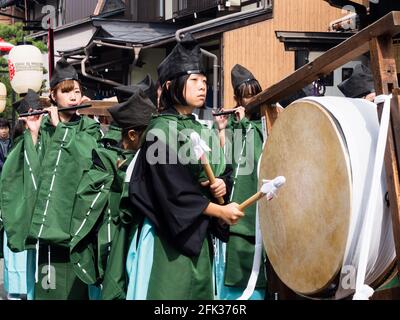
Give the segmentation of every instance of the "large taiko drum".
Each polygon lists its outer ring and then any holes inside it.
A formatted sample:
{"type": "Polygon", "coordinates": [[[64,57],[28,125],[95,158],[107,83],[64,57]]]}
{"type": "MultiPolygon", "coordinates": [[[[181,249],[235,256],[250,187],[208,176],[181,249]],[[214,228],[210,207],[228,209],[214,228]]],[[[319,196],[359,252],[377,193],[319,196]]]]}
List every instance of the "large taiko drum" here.
{"type": "MultiPolygon", "coordinates": [[[[261,160],[259,172],[260,178],[269,178],[284,175],[287,182],[273,201],[260,201],[259,207],[260,223],[264,245],[269,260],[280,279],[290,288],[299,294],[311,297],[343,298],[354,293],[361,240],[360,234],[362,229],[371,185],[379,127],[376,105],[365,100],[334,97],[313,97],[295,101],[280,114],[267,141],[261,160]]],[[[381,176],[378,199],[374,217],[374,228],[372,233],[366,277],[366,284],[376,285],[393,264],[395,257],[394,243],[390,215],[385,197],[386,192],[385,173],[383,168],[381,176]]]]}

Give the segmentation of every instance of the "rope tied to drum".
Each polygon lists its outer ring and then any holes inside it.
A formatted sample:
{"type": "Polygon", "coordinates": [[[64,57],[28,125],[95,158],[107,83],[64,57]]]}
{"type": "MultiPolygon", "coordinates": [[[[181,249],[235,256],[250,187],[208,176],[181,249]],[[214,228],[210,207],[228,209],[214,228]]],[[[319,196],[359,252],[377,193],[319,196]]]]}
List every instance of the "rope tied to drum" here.
{"type": "Polygon", "coordinates": [[[365,284],[371,240],[372,236],[374,217],[377,205],[377,196],[379,192],[379,181],[381,178],[384,161],[384,157],[386,146],[388,130],[390,119],[390,108],[392,95],[380,95],[375,98],[374,104],[378,104],[384,103],[379,130],[375,159],[371,184],[371,189],[369,195],[365,218],[361,235],[361,241],[360,254],[358,264],[356,280],[356,289],[352,300],[368,300],[373,295],[374,291],[371,287],[365,284]]]}

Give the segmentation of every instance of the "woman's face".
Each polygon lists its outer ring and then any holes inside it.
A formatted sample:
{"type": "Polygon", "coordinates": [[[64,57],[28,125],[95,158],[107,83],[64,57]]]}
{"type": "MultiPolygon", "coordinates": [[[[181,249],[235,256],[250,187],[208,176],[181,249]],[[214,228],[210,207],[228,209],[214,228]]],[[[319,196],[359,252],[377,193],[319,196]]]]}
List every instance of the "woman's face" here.
{"type": "Polygon", "coordinates": [[[82,97],[82,93],[78,82],[74,80],[74,88],[70,91],[66,92],[62,92],[61,87],[57,90],[53,99],[57,102],[57,106],[60,108],[72,107],[81,104],[82,97]]]}
{"type": "Polygon", "coordinates": [[[205,103],[207,91],[207,79],[205,75],[199,74],[191,74],[186,82],[184,90],[184,96],[188,105],[192,107],[199,108],[203,107],[205,103]]]}

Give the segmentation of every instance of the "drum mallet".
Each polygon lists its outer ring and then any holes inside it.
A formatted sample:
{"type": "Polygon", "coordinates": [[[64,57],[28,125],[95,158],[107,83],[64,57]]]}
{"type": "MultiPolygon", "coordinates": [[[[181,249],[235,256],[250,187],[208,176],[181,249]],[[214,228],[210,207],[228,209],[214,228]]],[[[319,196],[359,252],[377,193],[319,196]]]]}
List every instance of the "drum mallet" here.
{"type": "Polygon", "coordinates": [[[239,205],[239,209],[240,211],[244,211],[245,209],[253,204],[262,198],[266,196],[267,200],[271,200],[276,194],[277,190],[282,186],[283,186],[286,181],[285,177],[281,176],[279,176],[272,180],[263,180],[263,184],[261,187],[260,191],[255,194],[249,198],[239,205]]]}
{"type": "MultiPolygon", "coordinates": [[[[216,181],[214,174],[210,165],[207,158],[206,153],[207,152],[211,151],[211,150],[204,140],[202,140],[197,132],[192,132],[190,136],[190,137],[194,150],[197,159],[200,159],[203,167],[211,185],[216,181]]],[[[223,197],[218,197],[217,200],[220,205],[224,205],[224,201],[223,197]]]]}

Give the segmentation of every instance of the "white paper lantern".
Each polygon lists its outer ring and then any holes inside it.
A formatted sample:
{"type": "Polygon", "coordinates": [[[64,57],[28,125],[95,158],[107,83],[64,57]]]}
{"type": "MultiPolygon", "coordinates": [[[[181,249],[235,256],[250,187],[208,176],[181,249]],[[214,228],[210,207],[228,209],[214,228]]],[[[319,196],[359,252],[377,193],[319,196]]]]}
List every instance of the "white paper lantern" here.
{"type": "Polygon", "coordinates": [[[43,78],[43,68],[42,55],[39,49],[32,45],[27,45],[25,44],[16,46],[10,51],[8,59],[10,80],[12,88],[16,93],[21,94],[27,93],[28,89],[31,89],[37,92],[40,90],[43,78]]]}
{"type": "Polygon", "coordinates": [[[7,91],[6,86],[2,83],[0,81],[0,113],[3,112],[6,106],[7,96],[7,91]]]}

